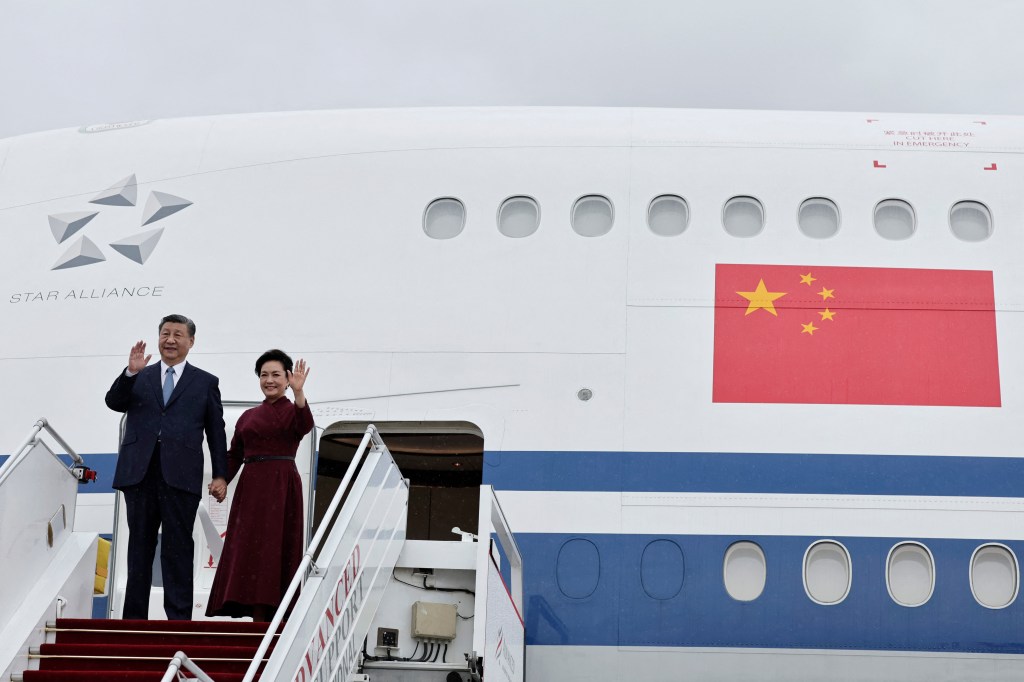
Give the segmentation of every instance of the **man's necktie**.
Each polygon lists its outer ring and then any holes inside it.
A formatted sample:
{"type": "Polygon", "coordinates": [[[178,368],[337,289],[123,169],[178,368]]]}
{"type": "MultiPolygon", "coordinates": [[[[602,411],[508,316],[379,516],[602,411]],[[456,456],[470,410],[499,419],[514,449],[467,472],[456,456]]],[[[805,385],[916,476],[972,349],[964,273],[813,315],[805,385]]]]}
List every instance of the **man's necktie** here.
{"type": "Polygon", "coordinates": [[[174,389],[174,379],[173,379],[175,371],[173,367],[169,367],[166,373],[165,380],[163,386],[163,403],[166,405],[174,389]]]}

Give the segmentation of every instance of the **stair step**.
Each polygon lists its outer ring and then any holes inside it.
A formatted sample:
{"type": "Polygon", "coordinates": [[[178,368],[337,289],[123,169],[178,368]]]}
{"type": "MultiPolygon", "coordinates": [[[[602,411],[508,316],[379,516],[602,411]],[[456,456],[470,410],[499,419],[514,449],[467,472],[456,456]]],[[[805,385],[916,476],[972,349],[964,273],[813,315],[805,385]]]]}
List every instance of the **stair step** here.
{"type": "MultiPolygon", "coordinates": [[[[40,670],[55,671],[59,670],[70,671],[128,670],[147,671],[166,671],[172,656],[139,657],[112,655],[91,656],[75,655],[71,656],[65,655],[50,656],[42,655],[29,655],[29,659],[38,661],[40,670]]],[[[214,659],[200,658],[191,660],[207,673],[245,672],[250,664],[252,659],[230,659],[226,658],[214,659]]]]}
{"type": "MultiPolygon", "coordinates": [[[[165,665],[165,670],[158,672],[111,670],[70,671],[50,671],[30,670],[23,673],[22,678],[23,682],[160,682],[166,669],[165,665]]],[[[244,673],[234,673],[229,672],[217,674],[215,682],[241,682],[244,678],[244,673]]]]}
{"type": "Polygon", "coordinates": [[[258,642],[250,646],[239,647],[214,645],[164,644],[122,644],[118,642],[105,646],[90,644],[68,644],[60,642],[44,644],[37,648],[40,656],[101,656],[114,655],[120,658],[142,658],[165,657],[169,660],[180,650],[193,659],[246,659],[251,661],[258,649],[258,642]]]}
{"type": "Polygon", "coordinates": [[[182,621],[148,620],[90,619],[59,619],[55,622],[48,622],[46,627],[60,630],[69,629],[129,631],[134,632],[219,633],[253,633],[263,635],[267,630],[270,623],[256,623],[245,621],[182,621]]]}
{"type": "Polygon", "coordinates": [[[248,646],[257,647],[267,631],[268,623],[235,622],[229,621],[167,621],[60,619],[56,622],[47,623],[46,630],[57,642],[71,644],[102,644],[113,642],[120,644],[179,644],[179,648],[198,645],[248,646]]]}
{"type": "MultiPolygon", "coordinates": [[[[200,632],[182,633],[145,631],[141,632],[105,630],[68,629],[70,630],[47,630],[55,635],[57,642],[65,644],[82,644],[103,645],[115,643],[119,645],[172,645],[187,652],[191,647],[199,645],[247,647],[257,648],[263,637],[263,633],[240,633],[200,632]]],[[[272,649],[276,641],[271,644],[272,649]]]]}

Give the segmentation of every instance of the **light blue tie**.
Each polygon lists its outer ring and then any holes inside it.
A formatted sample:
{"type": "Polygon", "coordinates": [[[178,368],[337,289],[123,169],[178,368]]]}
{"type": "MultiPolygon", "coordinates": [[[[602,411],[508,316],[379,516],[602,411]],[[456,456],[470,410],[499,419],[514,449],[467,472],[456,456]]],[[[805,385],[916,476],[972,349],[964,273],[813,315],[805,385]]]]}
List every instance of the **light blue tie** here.
{"type": "Polygon", "coordinates": [[[173,379],[175,371],[173,367],[169,367],[166,373],[165,380],[163,386],[163,403],[166,405],[174,389],[174,379],[173,379]]]}

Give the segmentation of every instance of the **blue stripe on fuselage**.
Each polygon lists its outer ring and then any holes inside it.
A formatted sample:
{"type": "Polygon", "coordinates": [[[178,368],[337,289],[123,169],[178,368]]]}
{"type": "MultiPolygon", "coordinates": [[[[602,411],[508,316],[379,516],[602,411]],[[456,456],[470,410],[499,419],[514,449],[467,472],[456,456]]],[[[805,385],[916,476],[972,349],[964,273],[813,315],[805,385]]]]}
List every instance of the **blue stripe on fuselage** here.
{"type": "MultiPolygon", "coordinates": [[[[96,480],[90,483],[80,484],[79,493],[109,493],[114,492],[112,485],[117,459],[117,453],[94,453],[81,455],[87,466],[97,472],[96,480]]],[[[0,467],[7,461],[10,455],[0,455],[0,467]]],[[[67,455],[59,455],[66,464],[70,465],[72,461],[67,455]]]]}
{"type": "MultiPolygon", "coordinates": [[[[935,557],[935,589],[930,601],[913,609],[895,604],[886,590],[885,565],[888,552],[899,540],[888,538],[836,538],[851,552],[853,584],[845,601],[828,607],[811,602],[803,587],[803,557],[808,545],[820,538],[773,536],[766,537],[516,534],[524,559],[524,595],[527,644],[541,645],[785,648],[888,650],[1024,654],[1024,598],[998,610],[983,607],[974,600],[968,578],[971,555],[983,540],[935,539],[922,540],[935,557]],[[763,594],[752,602],[739,602],[728,596],[723,583],[723,559],[728,546],[739,539],[757,542],[766,555],[767,579],[763,594]],[[673,597],[653,599],[644,588],[667,595],[678,582],[677,564],[665,569],[644,556],[645,547],[656,541],[676,543],[683,555],[681,587],[673,597]],[[596,547],[599,565],[590,565],[590,552],[576,552],[566,542],[585,539],[596,547]]],[[[1024,542],[1005,542],[1020,557],[1024,542]]]]}
{"type": "MultiPolygon", "coordinates": [[[[553,491],[705,492],[951,496],[1018,497],[1024,489],[1024,458],[941,456],[740,453],[681,453],[534,451],[486,451],[483,482],[500,490],[553,491]]],[[[81,487],[82,493],[110,493],[117,457],[116,453],[83,454],[87,464],[98,472],[97,482],[81,487]]],[[[1,455],[0,466],[9,457],[1,455]]]]}
{"type": "Polygon", "coordinates": [[[1024,489],[1024,458],[940,456],[816,454],[597,452],[490,451],[485,453],[484,482],[500,490],[620,491],[627,492],[716,492],[802,494],[1018,497],[1024,489]]]}

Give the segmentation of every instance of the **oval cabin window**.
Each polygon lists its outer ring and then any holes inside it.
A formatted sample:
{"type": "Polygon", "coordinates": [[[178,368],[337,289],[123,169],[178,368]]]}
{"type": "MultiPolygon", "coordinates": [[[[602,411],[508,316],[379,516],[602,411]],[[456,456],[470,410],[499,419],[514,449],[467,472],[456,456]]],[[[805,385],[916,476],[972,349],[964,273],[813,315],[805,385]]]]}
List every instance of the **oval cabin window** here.
{"type": "Polygon", "coordinates": [[[507,237],[520,238],[529,236],[537,231],[540,221],[540,207],[533,198],[525,196],[514,196],[504,200],[499,209],[497,219],[499,232],[507,237]]]}
{"type": "Polygon", "coordinates": [[[652,233],[661,236],[676,236],[682,233],[687,228],[689,217],[688,205],[683,198],[675,195],[662,195],[653,199],[648,207],[647,220],[648,226],[652,233]]]}
{"type": "Polygon", "coordinates": [[[1010,605],[1016,598],[1019,587],[1019,568],[1015,555],[1005,546],[992,544],[979,547],[972,556],[970,570],[970,580],[972,592],[979,604],[990,609],[1000,609],[1010,605]]]}
{"type": "Polygon", "coordinates": [[[596,195],[588,195],[579,198],[573,206],[571,213],[571,222],[572,228],[577,234],[587,237],[597,237],[605,235],[611,230],[614,220],[614,210],[611,201],[604,196],[596,195]]]}
{"type": "Polygon", "coordinates": [[[972,242],[984,241],[992,235],[992,217],[988,207],[977,201],[962,201],[954,205],[950,211],[950,226],[955,236],[963,241],[972,242]]]}
{"type": "Polygon", "coordinates": [[[582,599],[588,597],[595,592],[598,586],[601,572],[601,563],[599,550],[594,543],[587,539],[575,538],[564,543],[559,551],[556,562],[556,577],[558,588],[564,596],[574,599],[582,599]]]}
{"type": "Polygon", "coordinates": [[[427,206],[423,218],[423,230],[429,237],[440,240],[453,238],[459,235],[465,226],[466,212],[464,205],[457,199],[448,197],[436,199],[427,206]]]}
{"type": "Polygon", "coordinates": [[[651,599],[662,600],[670,599],[678,594],[682,586],[684,574],[684,561],[682,551],[678,544],[670,540],[654,540],[646,546],[641,557],[641,584],[644,591],[651,599]]]}
{"type": "Polygon", "coordinates": [[[933,593],[935,580],[933,556],[926,547],[917,543],[904,543],[894,546],[888,557],[886,575],[888,591],[892,599],[898,604],[909,607],[919,606],[927,602],[933,593]]]}
{"type": "Polygon", "coordinates": [[[840,216],[837,204],[826,198],[817,197],[808,199],[801,204],[798,211],[798,224],[802,233],[809,237],[817,239],[823,239],[831,237],[838,233],[840,224],[840,216]]]}
{"type": "Polygon", "coordinates": [[[874,212],[874,225],[877,233],[885,239],[894,240],[903,240],[912,236],[916,228],[916,218],[915,213],[911,205],[905,201],[897,199],[887,199],[876,205],[874,212]]]}
{"type": "Polygon", "coordinates": [[[723,225],[727,233],[734,237],[747,238],[757,236],[763,229],[765,222],[765,214],[763,206],[759,200],[749,196],[738,196],[728,200],[723,209],[723,225]]]}
{"type": "Polygon", "coordinates": [[[843,601],[849,592],[852,580],[851,560],[847,549],[835,541],[820,541],[811,545],[806,552],[804,562],[804,582],[806,592],[810,598],[818,604],[829,605],[837,604],[843,601]]]}
{"type": "Polygon", "coordinates": [[[756,543],[745,541],[735,543],[728,548],[725,555],[723,569],[723,578],[726,590],[731,597],[739,601],[752,601],[758,598],[763,592],[766,582],[766,563],[765,556],[762,550],[756,543]]]}

